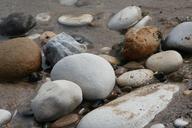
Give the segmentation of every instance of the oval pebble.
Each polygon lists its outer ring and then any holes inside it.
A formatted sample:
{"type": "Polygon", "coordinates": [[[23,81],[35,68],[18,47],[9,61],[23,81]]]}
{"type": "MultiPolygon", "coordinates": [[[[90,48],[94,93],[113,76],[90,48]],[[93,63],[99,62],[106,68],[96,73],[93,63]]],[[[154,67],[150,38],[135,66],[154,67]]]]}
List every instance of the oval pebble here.
{"type": "Polygon", "coordinates": [[[188,125],[189,123],[189,122],[181,118],[179,118],[174,121],[174,125],[178,128],[182,128],[188,125]]]}
{"type": "Polygon", "coordinates": [[[78,0],[59,0],[60,4],[68,6],[71,6],[75,4],[78,0]]]}
{"type": "Polygon", "coordinates": [[[179,68],[183,63],[183,59],[181,55],[178,52],[171,50],[167,51],[165,51],[157,53],[153,55],[147,59],[146,64],[147,68],[151,69],[151,70],[160,72],[169,73],[173,72],[178,70],[179,68]]]}
{"type": "Polygon", "coordinates": [[[151,128],[165,128],[165,125],[160,123],[156,124],[155,124],[150,127],[151,128]]]}
{"type": "Polygon", "coordinates": [[[121,76],[117,78],[117,83],[120,84],[118,85],[122,87],[124,86],[137,87],[149,84],[153,81],[154,77],[153,76],[154,72],[148,69],[138,69],[140,70],[135,70],[127,72],[121,75],[121,76]]]}
{"type": "Polygon", "coordinates": [[[64,15],[58,18],[58,22],[61,24],[68,26],[81,26],[89,24],[93,21],[93,16],[89,14],[83,14],[78,16],[72,15],[64,15]]]}
{"type": "Polygon", "coordinates": [[[7,124],[11,119],[12,118],[12,114],[8,111],[6,110],[0,109],[0,127],[7,124]]]}

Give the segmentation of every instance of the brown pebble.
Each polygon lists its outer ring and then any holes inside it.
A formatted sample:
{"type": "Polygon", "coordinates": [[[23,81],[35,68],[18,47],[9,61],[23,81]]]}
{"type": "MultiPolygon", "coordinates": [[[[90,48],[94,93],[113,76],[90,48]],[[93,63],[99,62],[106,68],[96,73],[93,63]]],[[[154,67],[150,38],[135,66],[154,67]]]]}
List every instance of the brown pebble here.
{"type": "Polygon", "coordinates": [[[76,124],[80,119],[79,115],[75,114],[71,114],[67,115],[61,118],[54,122],[51,126],[51,128],[62,128],[66,126],[73,125],[71,124],[76,124]]]}
{"type": "Polygon", "coordinates": [[[186,90],[182,93],[187,96],[192,95],[192,90],[186,90]]]}
{"type": "Polygon", "coordinates": [[[54,37],[55,36],[57,35],[55,33],[50,31],[47,31],[45,32],[40,36],[41,44],[42,45],[46,44],[50,38],[54,37]]]}
{"type": "Polygon", "coordinates": [[[128,71],[126,68],[122,67],[117,67],[119,68],[115,70],[115,73],[117,77],[123,74],[128,71]]]}
{"type": "Polygon", "coordinates": [[[139,69],[144,69],[144,66],[141,64],[133,61],[131,62],[130,62],[124,65],[123,67],[127,69],[129,71],[139,69]]]}

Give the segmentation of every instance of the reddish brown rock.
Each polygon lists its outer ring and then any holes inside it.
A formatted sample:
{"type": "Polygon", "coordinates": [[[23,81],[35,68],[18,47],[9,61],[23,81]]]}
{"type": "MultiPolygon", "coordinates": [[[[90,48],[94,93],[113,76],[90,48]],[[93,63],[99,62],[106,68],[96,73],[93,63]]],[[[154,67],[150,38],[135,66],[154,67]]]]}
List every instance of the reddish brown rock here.
{"type": "Polygon", "coordinates": [[[16,38],[14,39],[13,39],[6,41],[0,43],[0,61],[1,59],[0,68],[0,80],[9,80],[21,78],[26,76],[33,72],[35,72],[39,70],[40,69],[41,61],[41,56],[40,49],[37,45],[36,43],[35,43],[31,40],[27,38],[16,38]]]}
{"type": "Polygon", "coordinates": [[[160,45],[161,38],[161,34],[159,30],[155,27],[149,26],[145,26],[147,27],[136,28],[138,29],[132,29],[127,32],[125,36],[125,43],[123,49],[123,56],[128,60],[136,60],[144,58],[156,52],[160,45]]]}

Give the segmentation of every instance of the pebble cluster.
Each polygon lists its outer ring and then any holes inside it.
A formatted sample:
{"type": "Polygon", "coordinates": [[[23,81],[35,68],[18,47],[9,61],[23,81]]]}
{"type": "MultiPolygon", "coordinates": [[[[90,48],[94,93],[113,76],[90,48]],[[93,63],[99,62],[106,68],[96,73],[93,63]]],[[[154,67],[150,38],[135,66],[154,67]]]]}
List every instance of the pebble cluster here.
{"type": "MultiPolygon", "coordinates": [[[[150,15],[142,16],[142,10],[136,6],[129,6],[116,13],[106,24],[110,30],[119,31],[126,30],[125,38],[124,42],[118,44],[118,51],[112,51],[115,49],[108,47],[104,47],[98,50],[98,54],[88,53],[90,41],[81,41],[84,39],[76,35],[70,35],[64,32],[58,34],[48,31],[41,34],[36,34],[23,37],[18,37],[24,35],[37,24],[45,23],[50,21],[51,17],[49,13],[40,13],[34,18],[30,15],[26,15],[22,13],[14,13],[2,19],[0,23],[0,34],[9,38],[14,38],[0,42],[0,79],[4,81],[13,81],[23,79],[36,72],[47,72],[49,80],[44,81],[30,102],[28,115],[33,116],[35,120],[40,124],[49,124],[49,128],[61,128],[72,125],[78,128],[143,128],[147,125],[172,102],[176,93],[180,91],[179,84],[163,82],[159,79],[161,74],[167,75],[176,71],[183,65],[183,58],[181,53],[185,52],[190,53],[192,50],[191,38],[192,34],[192,22],[185,22],[180,24],[173,29],[164,40],[160,31],[157,27],[147,25],[151,19],[150,15]],[[92,108],[88,110],[84,105],[86,103],[91,104],[92,108]],[[37,43],[39,39],[40,44],[37,43]]],[[[94,21],[94,16],[90,14],[84,14],[80,15],[63,15],[57,19],[60,25],[76,27],[89,25],[94,21]]],[[[0,109],[0,127],[8,124],[11,120],[14,114],[4,109],[0,109]]],[[[183,118],[177,118],[173,123],[174,127],[179,128],[184,128],[189,124],[188,120],[183,118]]],[[[73,6],[79,0],[57,0],[62,4],[66,6],[73,6]]],[[[151,125],[151,128],[166,128],[166,124],[159,123],[151,125]]]]}

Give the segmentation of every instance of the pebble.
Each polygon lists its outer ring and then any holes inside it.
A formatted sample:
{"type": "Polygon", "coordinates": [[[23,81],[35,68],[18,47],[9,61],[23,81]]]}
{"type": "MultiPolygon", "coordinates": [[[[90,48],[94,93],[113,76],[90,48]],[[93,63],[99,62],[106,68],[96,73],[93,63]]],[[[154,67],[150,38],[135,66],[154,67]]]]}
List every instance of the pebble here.
{"type": "Polygon", "coordinates": [[[45,12],[37,14],[35,18],[38,23],[48,23],[51,19],[51,17],[49,13],[45,12]]]}
{"type": "Polygon", "coordinates": [[[112,49],[111,47],[104,47],[99,50],[100,54],[105,54],[109,55],[112,49]]]}
{"type": "Polygon", "coordinates": [[[37,33],[33,34],[26,37],[32,40],[35,41],[39,39],[41,35],[37,33]]]}
{"type": "Polygon", "coordinates": [[[170,51],[165,51],[157,53],[153,55],[147,59],[146,64],[147,68],[151,69],[151,70],[160,72],[169,73],[173,72],[178,70],[179,68],[183,63],[183,59],[181,55],[177,52],[172,50],[168,50],[170,51]]]}
{"type": "Polygon", "coordinates": [[[43,33],[40,35],[41,46],[42,45],[43,46],[44,45],[52,38],[57,35],[53,32],[51,31],[47,31],[43,33]]]}
{"type": "Polygon", "coordinates": [[[62,79],[72,81],[80,86],[83,92],[83,95],[85,99],[93,100],[106,98],[110,93],[114,87],[115,83],[115,74],[113,69],[109,62],[106,61],[106,60],[99,56],[87,53],[81,53],[83,54],[78,54],[69,56],[64,58],[56,64],[53,68],[51,72],[51,79],[53,80],[57,80],[62,79]]]}
{"type": "Polygon", "coordinates": [[[0,34],[6,36],[14,37],[18,36],[23,35],[33,28],[36,24],[35,18],[31,15],[29,15],[22,13],[12,13],[6,17],[1,19],[0,26],[0,34]]]}
{"type": "Polygon", "coordinates": [[[75,15],[64,15],[58,18],[58,22],[61,24],[68,26],[82,26],[90,24],[93,20],[94,19],[92,15],[90,14],[82,14],[77,16],[75,15]]]}
{"type": "Polygon", "coordinates": [[[59,119],[52,124],[51,123],[51,128],[62,128],[68,126],[69,126],[78,122],[80,118],[79,115],[75,114],[70,114],[68,115],[67,115],[59,119]]]}
{"type": "Polygon", "coordinates": [[[144,69],[144,66],[142,64],[132,61],[133,62],[129,62],[126,64],[122,66],[128,70],[128,71],[140,69],[144,69]]]}
{"type": "Polygon", "coordinates": [[[135,6],[129,6],[123,9],[112,17],[108,23],[108,28],[112,30],[121,30],[126,29],[134,25],[142,18],[142,14],[140,13],[142,13],[140,8],[135,6]]]}
{"type": "Polygon", "coordinates": [[[46,83],[42,85],[34,99],[33,99],[31,103],[31,107],[34,113],[36,120],[40,122],[47,122],[56,120],[67,114],[68,114],[74,110],[82,101],[82,91],[80,87],[76,84],[72,82],[64,80],[56,80],[58,81],[46,82],[46,83]]]}
{"type": "Polygon", "coordinates": [[[12,118],[12,114],[8,111],[3,109],[0,109],[0,126],[1,128],[4,124],[5,125],[10,122],[11,118],[12,118]]]}
{"type": "Polygon", "coordinates": [[[179,118],[174,121],[174,126],[177,128],[183,128],[189,124],[189,122],[181,118],[179,118]]]}
{"type": "Polygon", "coordinates": [[[123,53],[124,58],[130,61],[132,61],[142,59],[151,55],[157,51],[160,45],[161,39],[161,34],[157,27],[147,26],[145,27],[138,28],[134,29],[130,29],[126,34],[125,37],[125,41],[124,46],[122,50],[122,55],[123,53]]]}
{"type": "Polygon", "coordinates": [[[187,96],[191,96],[192,94],[192,90],[186,90],[182,93],[187,96]]]}
{"type": "Polygon", "coordinates": [[[137,23],[134,27],[134,28],[138,28],[146,26],[152,19],[152,17],[148,15],[146,16],[137,23]]]}
{"type": "Polygon", "coordinates": [[[0,43],[0,61],[1,59],[0,67],[0,79],[5,80],[19,79],[24,77],[32,73],[40,70],[41,62],[41,55],[39,46],[34,42],[31,40],[27,38],[17,38],[9,40],[0,43]]]}
{"type": "Polygon", "coordinates": [[[191,44],[192,38],[192,22],[185,22],[183,23],[182,23],[178,25],[174,28],[173,29],[168,35],[162,46],[164,50],[168,49],[172,49],[177,50],[184,52],[190,52],[191,54],[192,48],[192,42],[191,44]]]}
{"type": "Polygon", "coordinates": [[[109,55],[101,54],[102,55],[98,55],[108,61],[110,64],[115,65],[119,65],[120,63],[120,61],[115,57],[109,55]]]}
{"type": "Polygon", "coordinates": [[[152,83],[154,79],[154,78],[153,74],[154,75],[153,71],[152,71],[148,69],[137,69],[139,70],[135,70],[127,72],[123,74],[117,78],[117,82],[119,86],[123,87],[125,86],[138,87],[152,83]]]}
{"type": "Polygon", "coordinates": [[[71,6],[75,4],[78,0],[59,0],[60,4],[68,6],[71,6]]]}
{"type": "Polygon", "coordinates": [[[115,73],[117,77],[118,77],[123,74],[127,72],[128,70],[126,68],[122,67],[117,67],[119,68],[115,70],[115,73]]]}
{"type": "Polygon", "coordinates": [[[151,128],[165,128],[165,125],[160,123],[156,124],[155,124],[150,127],[151,128]]]}
{"type": "Polygon", "coordinates": [[[81,44],[74,39],[74,38],[67,34],[63,32],[55,36],[49,40],[48,41],[43,47],[43,51],[46,59],[46,61],[52,68],[58,61],[67,56],[84,52],[88,49],[87,48],[84,44],[81,44]]]}
{"type": "Polygon", "coordinates": [[[128,128],[126,127],[135,128],[142,128],[144,127],[155,118],[155,116],[165,109],[172,100],[175,93],[179,91],[179,86],[174,84],[155,84],[151,85],[140,88],[112,101],[105,105],[92,111],[83,117],[77,127],[78,128],[128,128]]]}

